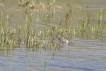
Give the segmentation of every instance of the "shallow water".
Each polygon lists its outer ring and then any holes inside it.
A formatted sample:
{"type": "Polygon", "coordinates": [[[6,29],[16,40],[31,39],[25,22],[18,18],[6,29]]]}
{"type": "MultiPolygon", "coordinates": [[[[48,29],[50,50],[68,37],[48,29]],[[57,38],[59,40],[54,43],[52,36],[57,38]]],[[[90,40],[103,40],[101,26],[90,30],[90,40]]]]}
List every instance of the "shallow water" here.
{"type": "Polygon", "coordinates": [[[5,55],[4,56],[0,56],[0,70],[3,71],[15,71],[13,70],[22,71],[105,71],[106,69],[106,50],[105,46],[106,48],[106,43],[101,43],[101,41],[93,41],[89,40],[88,42],[88,40],[86,41],[81,39],[77,39],[77,42],[76,40],[74,41],[73,42],[74,45],[68,45],[64,43],[62,46],[61,50],[52,51],[46,50],[41,49],[33,52],[34,51],[28,51],[27,49],[23,48],[19,48],[15,49],[11,55],[9,55],[5,53],[5,55]]]}
{"type": "MultiPolygon", "coordinates": [[[[63,43],[61,48],[58,50],[49,50],[39,49],[35,49],[35,51],[24,48],[16,48],[12,53],[11,51],[8,55],[7,51],[4,50],[4,52],[0,51],[0,71],[36,71],[106,71],[106,41],[102,42],[101,40],[87,40],[79,38],[76,39],[72,41],[72,45],[68,45],[64,43],[63,43]]],[[[88,11],[92,13],[94,15],[102,9],[106,9],[106,1],[104,0],[68,0],[64,4],[64,0],[57,0],[56,4],[63,5],[64,5],[68,3],[79,6],[83,7],[81,11],[74,11],[75,15],[73,15],[73,21],[76,21],[76,16],[77,18],[78,19],[85,19],[86,15],[87,10],[88,11]]],[[[13,8],[10,4],[10,8],[6,7],[5,6],[3,19],[5,20],[5,14],[7,13],[12,15],[12,17],[10,23],[14,26],[16,26],[16,24],[22,24],[25,20],[25,15],[23,11],[24,10],[19,8],[14,0],[10,3],[14,5],[14,3],[12,2],[15,2],[15,6],[13,8]]],[[[64,16],[62,15],[62,13],[68,11],[66,10],[56,10],[56,11],[59,15],[55,16],[58,17],[64,16]]],[[[38,23],[37,25],[38,29],[40,27],[44,27],[42,21],[40,25],[38,23]]],[[[33,18],[37,17],[36,16],[35,11],[33,14],[33,18]]],[[[78,22],[74,22],[77,24],[78,24],[78,22]]],[[[43,0],[44,2],[46,1],[44,0],[43,0]]],[[[95,16],[92,17],[95,18],[95,16]]],[[[60,19],[56,20],[59,21],[59,20],[60,19]]],[[[34,23],[32,24],[36,25],[34,23]]],[[[34,20],[32,21],[35,22],[34,20]]],[[[47,1],[49,0],[45,0],[47,1]]]]}

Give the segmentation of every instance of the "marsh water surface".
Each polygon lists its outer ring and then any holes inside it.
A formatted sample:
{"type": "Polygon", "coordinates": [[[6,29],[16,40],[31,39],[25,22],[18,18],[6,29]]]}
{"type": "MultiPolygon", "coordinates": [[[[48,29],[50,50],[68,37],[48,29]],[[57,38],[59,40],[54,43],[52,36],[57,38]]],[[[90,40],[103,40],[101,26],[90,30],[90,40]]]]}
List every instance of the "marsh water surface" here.
{"type": "MultiPolygon", "coordinates": [[[[103,41],[99,39],[92,40],[88,38],[84,39],[85,38],[75,38],[75,40],[69,41],[73,44],[71,45],[69,45],[65,43],[62,43],[61,48],[53,50],[45,49],[37,49],[33,50],[33,48],[29,49],[25,48],[25,46],[21,46],[20,48],[15,48],[12,52],[8,53],[8,51],[1,51],[0,49],[0,71],[106,71],[106,37],[104,34],[104,41],[103,41]]],[[[106,8],[106,1],[104,0],[57,0],[55,4],[62,7],[68,3],[76,6],[81,7],[81,10],[73,10],[72,21],[74,27],[79,27],[75,25],[79,24],[80,19],[81,21],[85,19],[87,16],[86,17],[87,12],[91,13],[92,17],[91,20],[97,21],[95,20],[96,16],[94,16],[98,13],[100,13],[101,9],[105,10],[106,8]]],[[[10,20],[11,26],[17,27],[17,24],[19,24],[23,26],[25,20],[26,20],[25,16],[24,9],[19,7],[17,3],[17,1],[11,0],[8,1],[4,0],[4,3],[2,1],[0,2],[4,4],[3,11],[4,15],[3,13],[3,20],[6,20],[6,15],[7,13],[12,16],[10,20]]],[[[38,16],[36,11],[32,10],[31,11],[31,12],[33,16],[32,20],[33,20],[32,24],[34,28],[36,28],[38,31],[45,27],[44,24],[45,24],[43,21],[39,20],[39,24],[36,24],[35,18],[39,17],[38,16]]],[[[56,13],[55,18],[51,21],[54,21],[54,20],[58,22],[60,21],[61,17],[63,17],[63,13],[68,11],[64,9],[56,9],[55,11],[56,13]]],[[[42,2],[46,3],[49,1],[47,0],[41,0],[42,2]]],[[[61,43],[60,41],[56,40],[57,43],[61,43]]],[[[52,25],[53,22],[48,24],[52,25]]],[[[106,30],[103,32],[106,33],[106,30]]]]}

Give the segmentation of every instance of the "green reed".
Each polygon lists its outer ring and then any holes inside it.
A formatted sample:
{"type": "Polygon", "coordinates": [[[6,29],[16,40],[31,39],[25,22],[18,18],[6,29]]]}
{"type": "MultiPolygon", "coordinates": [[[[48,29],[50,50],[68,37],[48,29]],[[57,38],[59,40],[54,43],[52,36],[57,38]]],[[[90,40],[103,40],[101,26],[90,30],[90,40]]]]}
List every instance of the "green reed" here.
{"type": "Polygon", "coordinates": [[[53,5],[56,1],[57,0],[51,0],[49,4],[49,5],[53,5]]]}
{"type": "MultiPolygon", "coordinates": [[[[7,53],[11,53],[15,48],[24,47],[28,48],[29,49],[31,48],[34,52],[37,49],[41,49],[48,50],[46,49],[55,50],[60,49],[61,51],[62,43],[57,42],[57,37],[56,37],[58,34],[64,36],[66,35],[67,36],[74,38],[86,38],[90,37],[89,39],[95,40],[100,39],[103,41],[104,41],[104,36],[106,33],[104,33],[104,31],[106,27],[104,19],[105,21],[106,19],[106,14],[101,11],[99,15],[99,13],[97,13],[97,19],[96,17],[97,22],[92,23],[91,20],[91,14],[89,13],[87,13],[87,18],[85,20],[78,24],[79,27],[77,28],[72,25],[75,24],[71,22],[73,18],[72,17],[73,7],[71,5],[67,4],[67,7],[64,7],[69,10],[65,12],[64,11],[64,16],[60,18],[61,17],[54,17],[58,14],[57,13],[54,8],[53,10],[52,7],[56,1],[57,0],[51,0],[50,4],[48,4],[52,6],[48,9],[46,6],[42,7],[42,5],[39,9],[39,6],[37,10],[38,17],[34,19],[37,21],[35,22],[34,23],[36,23],[34,24],[43,22],[43,26],[45,27],[39,29],[35,28],[32,23],[33,23],[33,17],[32,13],[30,12],[26,13],[26,21],[24,22],[24,26],[18,25],[19,26],[15,29],[10,30],[10,25],[11,27],[10,20],[11,17],[8,13],[7,15],[7,19],[5,22],[3,19],[3,14],[1,11],[0,16],[0,44],[1,48],[0,49],[4,51],[5,50],[7,50],[7,53]],[[61,20],[59,21],[61,22],[57,22],[57,19],[61,20]],[[44,9],[45,11],[42,10],[44,9]],[[51,12],[52,11],[54,12],[51,12]]],[[[23,3],[24,3],[24,0],[21,0],[18,2],[23,3]]],[[[30,1],[26,1],[25,3],[29,2],[30,1]]],[[[29,10],[31,9],[29,8],[28,8],[29,10]]]]}

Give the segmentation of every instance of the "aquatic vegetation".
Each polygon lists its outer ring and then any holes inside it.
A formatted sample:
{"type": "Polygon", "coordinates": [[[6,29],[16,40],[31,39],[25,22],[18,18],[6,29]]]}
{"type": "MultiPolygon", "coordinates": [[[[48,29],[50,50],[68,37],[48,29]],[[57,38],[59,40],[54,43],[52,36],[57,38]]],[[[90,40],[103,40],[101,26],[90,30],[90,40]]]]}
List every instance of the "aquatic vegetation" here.
{"type": "MultiPolygon", "coordinates": [[[[34,8],[36,7],[36,9],[30,10],[31,9],[32,5],[33,1],[32,3],[30,0],[25,1],[23,0],[18,0],[19,2],[20,7],[23,6],[28,7],[27,10],[29,10],[26,14],[25,12],[26,20],[24,20],[24,23],[21,23],[22,25],[17,24],[16,26],[11,25],[10,21],[11,17],[11,15],[7,14],[6,16],[6,20],[3,20],[3,15],[4,15],[2,11],[0,13],[0,46],[1,46],[0,50],[5,51],[3,50],[7,50],[7,53],[10,53],[9,50],[11,51],[15,49],[13,48],[18,48],[25,47],[34,51],[37,49],[41,49],[48,50],[46,49],[53,50],[59,49],[62,47],[62,43],[60,43],[58,42],[58,37],[60,40],[62,39],[58,36],[57,38],[57,35],[64,36],[67,36],[74,39],[79,38],[97,40],[102,40],[102,42],[103,42],[105,38],[104,36],[106,33],[104,32],[106,29],[105,25],[106,26],[105,22],[106,18],[106,13],[104,13],[102,9],[99,14],[98,12],[95,16],[96,16],[95,20],[92,21],[92,17],[90,13],[87,12],[86,16],[87,16],[83,21],[79,22],[78,23],[80,24],[75,25],[79,27],[72,26],[75,24],[71,21],[73,21],[73,16],[75,16],[75,14],[73,12],[78,9],[75,9],[75,5],[74,8],[72,5],[68,4],[67,3],[66,7],[63,7],[62,10],[67,10],[61,14],[63,14],[63,16],[62,17],[58,17],[59,13],[55,11],[57,10],[54,6],[54,2],[55,4],[56,0],[51,0],[49,4],[48,5],[41,2],[37,2],[37,4],[33,4],[34,8]],[[43,26],[38,29],[37,26],[38,25],[43,26]],[[33,17],[35,13],[36,15],[37,13],[36,18],[33,17]],[[30,11],[36,11],[34,13],[30,11]]],[[[65,42],[69,43],[68,42],[67,39],[65,42]]],[[[77,17],[76,18],[77,20],[77,17]]],[[[63,37],[62,38],[63,40],[63,37]]],[[[45,63],[44,64],[45,66],[45,63]]]]}

